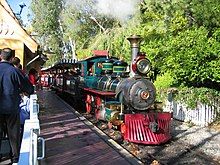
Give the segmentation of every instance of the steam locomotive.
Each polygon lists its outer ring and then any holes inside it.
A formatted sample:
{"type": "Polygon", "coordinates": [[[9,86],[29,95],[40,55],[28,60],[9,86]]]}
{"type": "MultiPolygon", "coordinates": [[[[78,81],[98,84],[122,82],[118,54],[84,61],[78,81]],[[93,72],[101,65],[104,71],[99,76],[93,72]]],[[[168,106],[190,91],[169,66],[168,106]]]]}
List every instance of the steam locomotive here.
{"type": "Polygon", "coordinates": [[[113,126],[119,130],[126,141],[145,144],[159,144],[164,143],[171,138],[170,132],[171,118],[171,114],[166,112],[160,112],[152,108],[154,104],[156,95],[156,90],[154,85],[147,76],[151,68],[150,62],[144,53],[139,52],[139,48],[141,37],[137,35],[133,35],[128,38],[131,46],[131,63],[129,68],[127,63],[115,57],[110,57],[107,51],[94,51],[92,57],[79,61],[70,60],[64,59],[48,69],[42,71],[41,81],[43,86],[50,86],[58,92],[64,94],[73,96],[75,102],[85,104],[85,113],[94,115],[97,120],[106,121],[109,126],[113,126]]]}

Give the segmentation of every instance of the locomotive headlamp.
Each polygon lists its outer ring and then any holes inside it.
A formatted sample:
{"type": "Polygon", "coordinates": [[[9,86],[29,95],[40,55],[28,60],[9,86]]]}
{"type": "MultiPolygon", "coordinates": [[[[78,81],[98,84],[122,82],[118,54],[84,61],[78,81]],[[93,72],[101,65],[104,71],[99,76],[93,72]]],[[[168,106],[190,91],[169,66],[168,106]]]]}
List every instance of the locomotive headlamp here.
{"type": "Polygon", "coordinates": [[[148,59],[139,59],[141,60],[137,61],[137,71],[141,73],[141,74],[145,74],[149,72],[151,67],[150,62],[148,59]]]}

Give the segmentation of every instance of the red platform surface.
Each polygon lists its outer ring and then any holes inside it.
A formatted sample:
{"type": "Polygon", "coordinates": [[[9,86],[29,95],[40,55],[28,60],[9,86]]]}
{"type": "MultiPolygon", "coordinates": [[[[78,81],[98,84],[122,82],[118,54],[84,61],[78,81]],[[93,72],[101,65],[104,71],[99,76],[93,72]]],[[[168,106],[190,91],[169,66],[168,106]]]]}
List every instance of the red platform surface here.
{"type": "Polygon", "coordinates": [[[38,96],[39,96],[40,110],[40,116],[39,114],[41,130],[40,134],[45,140],[46,144],[46,148],[45,159],[41,160],[40,164],[43,165],[105,165],[114,165],[118,164],[123,165],[129,165],[130,163],[122,156],[111,147],[77,117],[77,115],[73,112],[69,106],[68,106],[52,92],[39,91],[38,96]]]}

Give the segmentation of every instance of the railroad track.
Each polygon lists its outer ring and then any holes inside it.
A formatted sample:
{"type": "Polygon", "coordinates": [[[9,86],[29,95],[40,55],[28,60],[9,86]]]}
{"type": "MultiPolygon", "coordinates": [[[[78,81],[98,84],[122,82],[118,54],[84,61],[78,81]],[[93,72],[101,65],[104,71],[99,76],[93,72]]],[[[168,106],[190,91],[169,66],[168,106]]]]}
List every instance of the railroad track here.
{"type": "MultiPolygon", "coordinates": [[[[130,143],[122,140],[120,133],[112,129],[108,129],[107,124],[103,122],[99,121],[97,122],[91,115],[80,113],[79,107],[74,107],[74,109],[78,109],[75,112],[81,120],[93,130],[101,137],[111,146],[127,159],[131,164],[157,165],[173,165],[186,164],[215,165],[219,165],[220,160],[216,160],[208,155],[201,151],[201,145],[189,145],[186,141],[185,136],[177,137],[177,132],[173,132],[173,138],[169,142],[162,145],[147,145],[130,143]]],[[[68,104],[68,100],[62,97],[70,107],[74,105],[68,104]]],[[[171,131],[179,131],[174,129],[171,131]]],[[[178,122],[177,120],[173,122],[178,122]]]]}

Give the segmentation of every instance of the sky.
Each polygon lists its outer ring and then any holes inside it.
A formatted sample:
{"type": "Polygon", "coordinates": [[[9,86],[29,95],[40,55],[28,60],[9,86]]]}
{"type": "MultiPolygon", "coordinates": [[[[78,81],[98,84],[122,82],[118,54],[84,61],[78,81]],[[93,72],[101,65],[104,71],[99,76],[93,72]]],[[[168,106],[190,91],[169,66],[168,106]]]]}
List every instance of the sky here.
{"type": "MultiPolygon", "coordinates": [[[[140,0],[97,0],[97,2],[95,6],[91,6],[98,11],[100,15],[101,14],[108,17],[115,18],[121,22],[122,23],[127,21],[130,17],[132,15],[137,11],[137,5],[142,1],[140,0]]],[[[10,5],[12,9],[15,14],[20,12],[21,7],[18,5],[23,3],[27,6],[23,8],[21,15],[20,15],[24,25],[27,26],[30,24],[27,15],[31,13],[30,6],[32,0],[7,0],[8,4],[10,5]]],[[[73,4],[77,6],[88,6],[88,4],[89,0],[64,0],[68,3],[66,4],[73,4]]]]}
{"type": "Polygon", "coordinates": [[[28,23],[28,18],[27,16],[29,12],[30,14],[30,6],[31,0],[7,0],[8,3],[12,9],[15,14],[20,12],[21,7],[18,5],[23,3],[27,6],[25,7],[24,7],[21,14],[21,18],[26,26],[28,23]]]}

